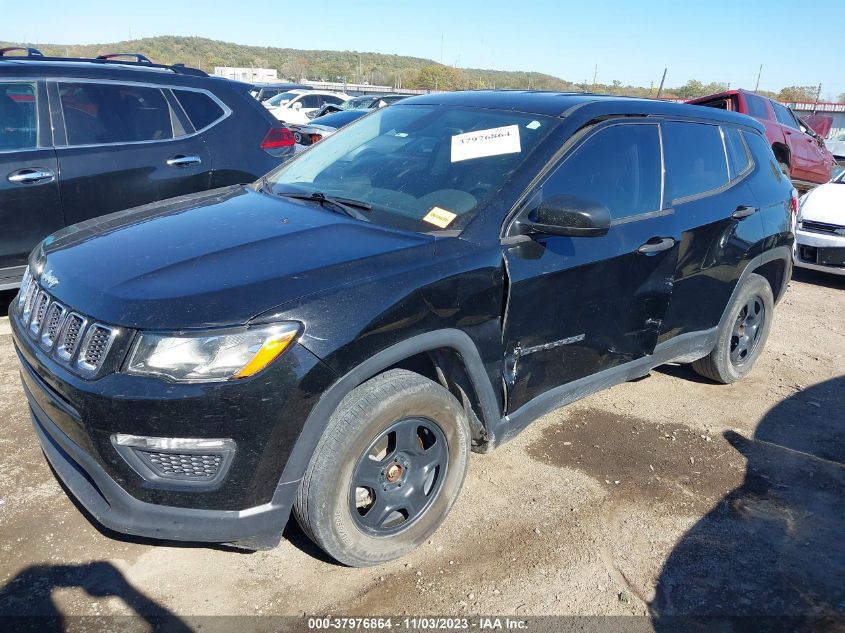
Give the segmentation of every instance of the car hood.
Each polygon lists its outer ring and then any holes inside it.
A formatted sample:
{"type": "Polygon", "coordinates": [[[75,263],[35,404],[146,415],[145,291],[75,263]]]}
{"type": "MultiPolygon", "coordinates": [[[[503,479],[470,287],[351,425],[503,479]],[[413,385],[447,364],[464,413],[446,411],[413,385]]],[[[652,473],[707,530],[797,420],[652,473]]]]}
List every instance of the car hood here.
{"type": "Polygon", "coordinates": [[[828,183],[819,186],[810,191],[802,201],[801,210],[801,220],[810,220],[832,224],[845,225],[845,183],[828,183]]]}
{"type": "Polygon", "coordinates": [[[351,284],[431,260],[435,237],[399,231],[347,218],[311,203],[275,197],[242,186],[194,195],[120,212],[78,224],[47,238],[35,254],[34,267],[53,283],[49,290],[58,300],[100,321],[130,328],[172,330],[239,324],[269,309],[301,297],[344,284],[351,284]]]}

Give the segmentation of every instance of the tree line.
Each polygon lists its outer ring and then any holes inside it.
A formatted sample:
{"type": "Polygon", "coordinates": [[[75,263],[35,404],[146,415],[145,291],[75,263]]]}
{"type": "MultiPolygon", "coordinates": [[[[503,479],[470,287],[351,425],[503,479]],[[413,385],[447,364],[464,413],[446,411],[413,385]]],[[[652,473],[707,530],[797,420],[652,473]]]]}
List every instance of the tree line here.
{"type": "MultiPolygon", "coordinates": [[[[167,64],[182,63],[212,72],[215,66],[269,68],[276,69],[280,78],[298,81],[311,80],[333,81],[432,90],[450,90],[496,88],[531,89],[594,92],[644,97],[656,97],[658,87],[627,86],[617,79],[609,83],[573,82],[542,73],[453,67],[416,57],[353,51],[303,50],[284,48],[249,46],[197,37],[161,36],[128,41],[88,45],[37,45],[44,54],[52,56],[91,57],[108,52],[142,52],[155,62],[167,64]]],[[[681,86],[665,87],[661,93],[663,98],[688,99],[723,91],[730,86],[723,83],[705,83],[692,79],[681,86]]],[[[789,86],[777,92],[757,91],[762,94],[786,102],[815,101],[818,88],[813,86],[789,86]]],[[[845,101],[844,93],[837,100],[845,101]]],[[[15,45],[0,42],[0,46],[15,45]]]]}

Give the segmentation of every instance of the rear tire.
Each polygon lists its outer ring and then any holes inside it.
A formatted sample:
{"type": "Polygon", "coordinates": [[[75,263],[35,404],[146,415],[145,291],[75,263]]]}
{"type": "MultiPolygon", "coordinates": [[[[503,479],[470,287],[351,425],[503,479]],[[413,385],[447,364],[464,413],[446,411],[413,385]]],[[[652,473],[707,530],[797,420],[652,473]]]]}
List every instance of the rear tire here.
{"type": "Polygon", "coordinates": [[[448,390],[422,376],[406,370],[390,370],[357,387],[344,398],[332,416],[310,462],[297,494],[293,512],[304,532],[328,554],[343,564],[360,567],[384,563],[407,554],[426,541],[442,523],[458,496],[468,467],[470,448],[469,424],[462,406],[448,390]]]}
{"type": "Polygon", "coordinates": [[[694,362],[691,367],[700,375],[716,382],[727,384],[740,380],[750,372],[762,352],[771,327],[774,305],[774,300],[772,290],[767,280],[759,275],[753,273],[745,280],[728,308],[726,318],[719,332],[716,345],[709,355],[694,362]]]}
{"type": "Polygon", "coordinates": [[[788,178],[790,178],[790,168],[788,164],[784,162],[780,161],[779,160],[778,164],[782,173],[788,178]]]}

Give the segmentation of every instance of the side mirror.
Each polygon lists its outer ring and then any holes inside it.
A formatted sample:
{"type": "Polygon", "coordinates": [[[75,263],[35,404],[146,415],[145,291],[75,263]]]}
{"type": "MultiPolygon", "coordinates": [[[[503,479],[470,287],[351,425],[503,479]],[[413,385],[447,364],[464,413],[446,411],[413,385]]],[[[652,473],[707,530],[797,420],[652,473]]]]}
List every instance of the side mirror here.
{"type": "Polygon", "coordinates": [[[302,103],[300,102],[295,102],[292,106],[293,109],[296,110],[300,110],[302,107],[302,103]]]}
{"type": "Polygon", "coordinates": [[[607,233],[611,225],[611,218],[609,209],[605,206],[592,200],[566,195],[560,195],[545,200],[523,220],[519,221],[519,229],[524,234],[533,235],[538,234],[580,237],[601,236],[607,233]]]}

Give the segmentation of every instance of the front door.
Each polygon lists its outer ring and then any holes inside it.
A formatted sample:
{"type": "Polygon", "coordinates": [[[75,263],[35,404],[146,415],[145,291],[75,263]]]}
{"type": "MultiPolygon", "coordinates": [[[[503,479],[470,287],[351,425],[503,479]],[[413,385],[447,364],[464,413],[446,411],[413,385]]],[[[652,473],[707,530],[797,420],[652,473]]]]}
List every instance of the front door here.
{"type": "Polygon", "coordinates": [[[677,257],[677,238],[673,210],[663,206],[663,163],[658,123],[636,121],[600,125],[586,135],[539,186],[524,211],[529,214],[543,199],[559,195],[572,195],[604,204],[611,212],[612,224],[607,234],[600,237],[537,236],[506,248],[505,257],[510,286],[504,329],[506,352],[504,375],[508,393],[507,410],[511,413],[534,398],[554,388],[652,354],[670,298],[677,257]]]}
{"type": "Polygon", "coordinates": [[[70,224],[115,211],[208,189],[211,181],[211,157],[200,135],[192,134],[189,122],[176,112],[165,91],[157,87],[111,82],[59,81],[52,86],[60,102],[66,138],[56,144],[61,175],[60,186],[66,221],[70,224]]]}
{"type": "Polygon", "coordinates": [[[34,81],[4,80],[0,82],[0,289],[16,284],[23,272],[30,251],[42,239],[64,225],[57,180],[58,166],[50,132],[46,94],[43,83],[34,81]]]}

